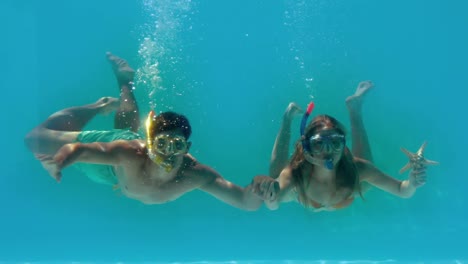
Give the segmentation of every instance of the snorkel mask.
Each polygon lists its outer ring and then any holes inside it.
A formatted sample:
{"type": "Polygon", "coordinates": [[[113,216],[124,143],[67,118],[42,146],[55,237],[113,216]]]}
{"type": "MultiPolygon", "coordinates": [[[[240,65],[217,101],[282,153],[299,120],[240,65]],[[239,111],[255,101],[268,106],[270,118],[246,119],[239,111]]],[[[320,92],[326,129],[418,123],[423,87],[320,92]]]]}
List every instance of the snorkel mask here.
{"type": "Polygon", "coordinates": [[[331,147],[332,151],[337,152],[342,150],[344,146],[344,136],[342,135],[336,134],[325,136],[316,135],[306,139],[305,130],[308,118],[312,112],[315,106],[314,102],[310,102],[308,106],[306,111],[302,119],[300,129],[302,146],[305,152],[306,157],[307,160],[313,164],[324,167],[330,170],[333,169],[334,165],[333,163],[334,159],[333,158],[323,159],[319,159],[312,156],[312,154],[316,154],[322,152],[326,143],[331,147]]]}
{"type": "Polygon", "coordinates": [[[173,168],[173,157],[177,155],[182,155],[186,153],[188,148],[188,144],[185,138],[181,136],[176,135],[160,134],[156,136],[154,134],[155,128],[154,130],[155,123],[154,119],[155,115],[154,111],[152,109],[147,117],[146,124],[146,132],[148,155],[153,162],[164,168],[166,172],[170,172],[173,168]]]}

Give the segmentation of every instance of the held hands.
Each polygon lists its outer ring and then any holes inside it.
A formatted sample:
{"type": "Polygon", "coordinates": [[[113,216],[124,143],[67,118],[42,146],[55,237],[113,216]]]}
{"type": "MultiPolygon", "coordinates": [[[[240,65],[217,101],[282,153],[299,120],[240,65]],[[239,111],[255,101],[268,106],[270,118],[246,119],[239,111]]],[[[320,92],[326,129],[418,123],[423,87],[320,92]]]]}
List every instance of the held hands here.
{"type": "Polygon", "coordinates": [[[265,201],[273,201],[277,199],[280,189],[279,182],[272,178],[267,176],[257,176],[252,180],[251,187],[251,191],[260,198],[265,201]]]}

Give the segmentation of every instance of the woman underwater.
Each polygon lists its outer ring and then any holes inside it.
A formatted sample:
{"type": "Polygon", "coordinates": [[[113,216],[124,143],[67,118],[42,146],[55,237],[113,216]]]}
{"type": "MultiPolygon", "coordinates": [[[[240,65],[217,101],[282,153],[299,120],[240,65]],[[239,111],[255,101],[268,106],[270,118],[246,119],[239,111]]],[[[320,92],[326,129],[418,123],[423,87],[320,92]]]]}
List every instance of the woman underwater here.
{"type": "Polygon", "coordinates": [[[425,144],[415,154],[401,148],[411,160],[400,172],[411,169],[408,179],[401,181],[386,174],[373,165],[371,152],[361,115],[362,101],[364,94],[374,86],[370,81],[360,82],[354,95],[347,98],[346,102],[349,112],[351,121],[352,151],[346,146],[346,135],[344,126],[336,119],[328,115],[318,115],[306,126],[307,120],[313,109],[313,103],[309,104],[308,108],[303,117],[301,125],[301,138],[297,143],[292,157],[288,163],[289,144],[291,135],[291,122],[294,116],[301,111],[297,105],[293,103],[289,105],[284,115],[282,124],[274,145],[270,166],[270,177],[262,176],[257,176],[254,180],[256,194],[264,198],[266,206],[273,210],[277,209],[281,203],[294,201],[298,202],[304,206],[318,210],[336,210],[351,205],[356,195],[360,195],[371,185],[402,198],[409,198],[415,193],[416,189],[426,183],[426,165],[438,163],[424,159],[423,155],[425,144]],[[279,183],[279,191],[274,187],[279,183]],[[269,195],[273,199],[267,199],[269,195]]]}

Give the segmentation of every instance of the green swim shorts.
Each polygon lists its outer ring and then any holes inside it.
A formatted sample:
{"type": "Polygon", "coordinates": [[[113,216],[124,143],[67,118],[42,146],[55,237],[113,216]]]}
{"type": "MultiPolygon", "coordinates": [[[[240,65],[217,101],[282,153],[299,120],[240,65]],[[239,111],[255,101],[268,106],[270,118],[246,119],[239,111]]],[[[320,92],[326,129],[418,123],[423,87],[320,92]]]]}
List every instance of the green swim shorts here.
{"type": "MultiPolygon", "coordinates": [[[[115,129],[107,131],[100,131],[96,130],[86,131],[81,132],[78,136],[76,142],[84,143],[103,142],[111,142],[117,140],[126,140],[143,139],[140,135],[129,130],[121,129],[115,129]]],[[[117,179],[114,172],[113,167],[109,165],[105,165],[88,163],[77,163],[72,165],[86,175],[92,180],[98,183],[110,185],[114,185],[117,184],[117,179]]]]}

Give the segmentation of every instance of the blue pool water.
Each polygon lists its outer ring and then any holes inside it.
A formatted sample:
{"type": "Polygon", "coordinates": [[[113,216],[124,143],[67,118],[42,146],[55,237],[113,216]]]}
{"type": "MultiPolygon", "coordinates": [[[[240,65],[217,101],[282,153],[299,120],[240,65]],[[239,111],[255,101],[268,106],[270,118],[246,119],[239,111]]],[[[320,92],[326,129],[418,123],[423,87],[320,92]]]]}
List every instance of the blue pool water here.
{"type": "MultiPolygon", "coordinates": [[[[0,183],[0,260],[9,263],[143,263],[466,263],[467,177],[464,168],[467,147],[465,99],[467,95],[467,3],[460,1],[372,1],[368,0],[338,1],[333,0],[227,1],[176,0],[100,1],[19,1],[7,0],[0,3],[3,104],[2,155],[0,183]],[[315,213],[293,203],[283,205],[276,212],[263,208],[256,212],[245,212],[231,207],[200,191],[192,192],[171,203],[149,206],[127,198],[107,186],[95,184],[73,169],[64,171],[64,180],[58,184],[51,179],[25,147],[23,140],[27,132],[57,110],[93,102],[103,96],[118,96],[118,89],[105,55],[106,50],[123,57],[137,70],[135,94],[143,114],[154,107],[159,111],[172,110],[186,114],[193,126],[191,153],[200,161],[213,167],[229,180],[243,186],[249,184],[253,176],[267,173],[271,150],[285,108],[292,100],[305,107],[312,98],[317,105],[315,111],[335,116],[350,128],[344,101],[362,80],[372,80],[376,86],[365,99],[364,119],[377,166],[397,179],[406,179],[397,172],[407,161],[399,147],[416,150],[424,141],[428,142],[426,156],[441,163],[428,169],[428,182],[410,199],[401,199],[375,188],[345,210],[315,213]]],[[[112,118],[99,116],[89,124],[89,128],[106,129],[112,126],[112,118]]],[[[293,138],[299,138],[299,120],[294,120],[293,138]]]]}

